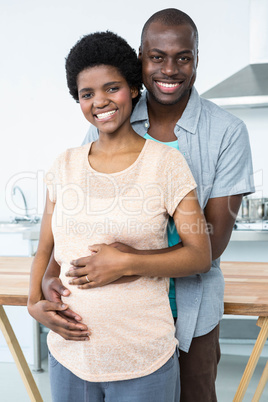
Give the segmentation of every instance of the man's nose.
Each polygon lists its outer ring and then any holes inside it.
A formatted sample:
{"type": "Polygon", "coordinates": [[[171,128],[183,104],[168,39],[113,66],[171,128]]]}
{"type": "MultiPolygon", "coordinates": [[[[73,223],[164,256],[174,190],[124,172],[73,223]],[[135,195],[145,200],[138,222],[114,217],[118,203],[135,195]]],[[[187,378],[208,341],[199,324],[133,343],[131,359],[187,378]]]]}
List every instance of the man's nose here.
{"type": "Polygon", "coordinates": [[[163,64],[161,70],[162,73],[168,76],[172,76],[176,74],[177,74],[178,70],[178,65],[175,60],[169,59],[167,59],[163,64]]]}

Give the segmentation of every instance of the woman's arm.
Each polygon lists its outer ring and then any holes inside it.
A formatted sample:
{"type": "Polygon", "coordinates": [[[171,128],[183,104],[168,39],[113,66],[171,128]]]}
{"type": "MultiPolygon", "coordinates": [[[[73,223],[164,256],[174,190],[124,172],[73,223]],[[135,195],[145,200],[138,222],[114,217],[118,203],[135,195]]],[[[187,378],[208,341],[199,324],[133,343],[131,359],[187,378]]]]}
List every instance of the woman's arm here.
{"type": "Polygon", "coordinates": [[[69,307],[61,303],[51,302],[43,300],[43,296],[41,286],[43,276],[48,264],[53,248],[54,242],[51,227],[51,222],[54,205],[50,200],[47,193],[46,203],[41,225],[40,237],[37,251],[31,267],[30,285],[27,308],[30,314],[38,321],[47,327],[58,333],[66,339],[77,340],[88,340],[89,332],[87,328],[84,324],[78,323],[76,324],[68,322],[68,320],[61,317],[56,312],[65,310],[69,307]]]}
{"type": "MultiPolygon", "coordinates": [[[[95,253],[87,259],[86,266],[83,259],[79,259],[81,268],[69,271],[66,276],[77,277],[77,279],[71,279],[71,284],[78,285],[82,288],[91,288],[105,285],[114,281],[123,276],[130,276],[134,275],[145,276],[168,277],[182,277],[209,271],[211,267],[211,250],[209,236],[204,215],[198,203],[195,191],[191,191],[179,204],[173,216],[176,227],[182,241],[183,247],[161,254],[139,255],[141,254],[123,253],[113,247],[103,244],[90,247],[95,253]],[[86,279],[86,274],[90,282],[88,283],[86,279]]],[[[74,260],[73,265],[77,267],[77,262],[74,260]]]]}
{"type": "MultiPolygon", "coordinates": [[[[42,283],[42,292],[45,300],[62,304],[61,296],[67,297],[71,294],[70,290],[65,287],[62,283],[61,279],[59,278],[60,272],[60,267],[56,261],[54,257],[54,248],[50,258],[49,263],[43,276],[42,283]]],[[[67,307],[64,311],[58,311],[58,314],[62,317],[66,319],[70,322],[76,323],[81,321],[82,317],[67,307]]]]}
{"type": "Polygon", "coordinates": [[[52,252],[54,243],[52,231],[51,226],[51,220],[54,208],[54,204],[50,200],[47,192],[46,202],[42,220],[39,241],[37,251],[31,267],[30,286],[28,301],[29,306],[43,299],[43,296],[41,286],[42,279],[47,266],[52,252]]]}

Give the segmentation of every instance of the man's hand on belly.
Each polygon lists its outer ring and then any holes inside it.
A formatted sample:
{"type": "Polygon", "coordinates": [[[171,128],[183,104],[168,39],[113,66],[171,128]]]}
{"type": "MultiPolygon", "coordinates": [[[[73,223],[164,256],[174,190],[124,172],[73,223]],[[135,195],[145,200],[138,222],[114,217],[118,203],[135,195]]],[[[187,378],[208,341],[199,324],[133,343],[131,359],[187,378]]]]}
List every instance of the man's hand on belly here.
{"type": "MultiPolygon", "coordinates": [[[[78,286],[79,288],[84,289],[99,287],[112,283],[116,284],[134,281],[140,277],[138,276],[124,276],[124,270],[126,253],[131,251],[126,251],[123,252],[119,251],[119,247],[115,247],[114,244],[118,244],[120,243],[115,243],[112,245],[101,244],[88,247],[93,253],[91,256],[83,257],[71,262],[72,267],[66,274],[66,276],[71,277],[69,284],[78,286]]],[[[127,245],[125,249],[127,250],[127,245]]],[[[133,250],[132,248],[128,248],[133,250]]]]}

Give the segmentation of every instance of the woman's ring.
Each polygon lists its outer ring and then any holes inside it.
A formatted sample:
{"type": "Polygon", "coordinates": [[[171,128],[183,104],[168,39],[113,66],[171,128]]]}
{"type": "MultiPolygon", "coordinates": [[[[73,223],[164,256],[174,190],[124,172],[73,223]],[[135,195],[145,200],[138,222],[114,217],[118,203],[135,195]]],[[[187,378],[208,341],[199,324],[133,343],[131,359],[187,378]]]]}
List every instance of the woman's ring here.
{"type": "Polygon", "coordinates": [[[86,274],[86,279],[88,283],[91,281],[89,280],[87,275],[86,274]]]}

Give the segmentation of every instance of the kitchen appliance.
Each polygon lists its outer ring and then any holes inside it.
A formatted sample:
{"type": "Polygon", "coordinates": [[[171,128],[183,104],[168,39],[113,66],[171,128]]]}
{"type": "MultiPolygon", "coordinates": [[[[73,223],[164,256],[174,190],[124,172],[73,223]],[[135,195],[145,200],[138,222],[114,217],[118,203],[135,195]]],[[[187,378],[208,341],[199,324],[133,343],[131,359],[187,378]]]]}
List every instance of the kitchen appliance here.
{"type": "Polygon", "coordinates": [[[268,107],[268,26],[267,22],[268,18],[268,0],[251,0],[250,5],[250,64],[212,88],[205,92],[201,96],[212,101],[220,106],[228,108],[247,107],[268,107]]]}
{"type": "Polygon", "coordinates": [[[240,221],[236,221],[236,222],[233,229],[236,230],[245,230],[250,231],[248,230],[257,231],[268,231],[268,220],[264,220],[262,221],[254,222],[240,221]]]}
{"type": "Polygon", "coordinates": [[[238,213],[237,220],[240,221],[253,222],[265,220],[268,220],[268,198],[250,198],[244,197],[239,211],[238,213]]]}
{"type": "Polygon", "coordinates": [[[236,222],[234,226],[234,230],[268,230],[268,198],[250,198],[244,197],[240,208],[238,213],[236,222]]]}

